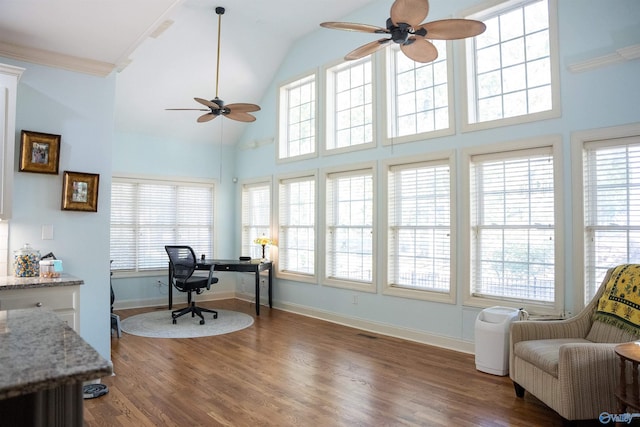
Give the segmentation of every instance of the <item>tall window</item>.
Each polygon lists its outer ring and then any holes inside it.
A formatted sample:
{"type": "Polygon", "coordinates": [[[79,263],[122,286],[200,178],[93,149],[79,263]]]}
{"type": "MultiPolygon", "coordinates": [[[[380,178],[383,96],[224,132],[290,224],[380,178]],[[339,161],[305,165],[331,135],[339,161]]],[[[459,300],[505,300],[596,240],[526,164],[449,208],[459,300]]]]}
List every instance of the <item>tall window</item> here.
{"type": "Polygon", "coordinates": [[[556,294],[556,263],[557,247],[556,204],[557,191],[554,164],[554,146],[542,146],[506,151],[472,155],[470,159],[470,200],[471,266],[470,293],[473,297],[491,300],[509,300],[529,303],[550,309],[561,310],[555,303],[562,298],[556,294]]]}
{"type": "Polygon", "coordinates": [[[254,243],[255,238],[263,236],[271,237],[271,181],[263,182],[247,183],[242,186],[242,243],[242,254],[257,258],[262,258],[262,250],[260,246],[254,243]]]}
{"type": "Polygon", "coordinates": [[[388,53],[389,69],[389,83],[390,115],[387,136],[392,138],[429,133],[449,129],[451,125],[449,109],[451,92],[449,85],[449,72],[447,60],[447,41],[432,40],[438,51],[438,57],[435,61],[428,63],[422,63],[411,60],[395,45],[390,48],[388,53]]]}
{"type": "Polygon", "coordinates": [[[555,110],[559,116],[558,96],[553,94],[557,89],[557,55],[553,48],[557,32],[550,20],[549,3],[556,5],[554,0],[510,0],[468,17],[483,21],[486,25],[486,32],[467,40],[468,82],[468,123],[486,122],[514,117],[531,116],[523,121],[549,117],[548,115],[537,117],[533,114],[555,110]]]}
{"type": "Polygon", "coordinates": [[[326,179],[326,275],[327,281],[344,282],[354,282],[361,284],[373,284],[373,212],[374,208],[373,189],[373,171],[370,167],[366,169],[336,172],[327,174],[326,179]]]}
{"type": "Polygon", "coordinates": [[[332,150],[350,147],[356,147],[371,146],[373,142],[373,115],[372,64],[371,55],[355,62],[346,62],[328,69],[326,73],[327,113],[327,127],[326,150],[332,150]]]}
{"type": "Polygon", "coordinates": [[[388,222],[387,227],[387,278],[386,293],[452,302],[449,293],[451,289],[451,247],[452,243],[451,166],[449,158],[407,163],[389,164],[387,171],[388,222]],[[422,297],[417,291],[422,291],[422,297]]]}
{"type": "Polygon", "coordinates": [[[307,158],[316,154],[316,76],[314,74],[281,86],[279,94],[279,127],[278,160],[298,158],[307,158]]]}
{"type": "Polygon", "coordinates": [[[174,182],[114,177],[112,183],[110,256],[113,261],[112,269],[116,271],[129,272],[142,272],[167,268],[168,260],[164,245],[183,244],[191,246],[197,254],[204,254],[209,257],[213,257],[214,193],[214,183],[184,182],[174,182]]]}
{"type": "Polygon", "coordinates": [[[609,141],[592,141],[584,144],[583,159],[585,267],[585,278],[587,289],[585,293],[585,301],[591,300],[597,288],[601,283],[607,269],[619,264],[640,262],[640,137],[617,138],[609,141]]]}
{"type": "Polygon", "coordinates": [[[279,224],[278,247],[279,251],[278,268],[279,273],[295,275],[299,278],[313,278],[316,274],[315,264],[316,202],[316,178],[314,174],[309,176],[301,176],[283,179],[279,180],[279,224]]]}

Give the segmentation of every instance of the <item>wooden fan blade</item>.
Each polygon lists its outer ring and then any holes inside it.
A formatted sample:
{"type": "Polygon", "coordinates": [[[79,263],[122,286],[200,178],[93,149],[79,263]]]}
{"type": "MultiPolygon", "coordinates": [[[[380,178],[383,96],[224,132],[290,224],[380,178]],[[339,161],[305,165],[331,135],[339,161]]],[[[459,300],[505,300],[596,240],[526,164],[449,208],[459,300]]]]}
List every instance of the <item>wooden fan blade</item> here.
{"type": "Polygon", "coordinates": [[[408,57],[416,62],[427,63],[435,60],[438,56],[438,52],[435,46],[429,41],[423,38],[413,36],[408,39],[415,40],[410,44],[404,44],[400,45],[402,52],[408,57]]]}
{"type": "Polygon", "coordinates": [[[429,4],[428,0],[396,0],[391,7],[390,14],[391,20],[395,26],[401,23],[406,23],[413,27],[419,25],[427,16],[429,9],[429,4]]]}
{"type": "Polygon", "coordinates": [[[322,22],[320,26],[331,29],[337,29],[349,31],[365,32],[370,33],[390,33],[387,29],[380,27],[371,25],[354,23],[342,22],[322,22]]]}
{"type": "Polygon", "coordinates": [[[198,117],[197,121],[198,123],[202,123],[207,122],[216,118],[218,116],[212,113],[208,113],[198,117]]]}
{"type": "Polygon", "coordinates": [[[217,104],[215,102],[206,100],[207,99],[197,98],[198,97],[194,98],[196,101],[204,105],[213,109],[220,109],[221,107],[217,104]]]}
{"type": "Polygon", "coordinates": [[[232,104],[226,105],[226,109],[227,108],[233,112],[244,112],[246,113],[251,112],[260,111],[261,108],[258,105],[246,103],[236,103],[232,104]]]}
{"type": "Polygon", "coordinates": [[[445,19],[422,24],[421,27],[427,30],[425,38],[439,40],[450,40],[467,38],[476,36],[483,33],[486,29],[486,25],[482,22],[474,20],[460,19],[445,19]]]}
{"type": "Polygon", "coordinates": [[[231,110],[228,114],[225,114],[225,117],[227,117],[231,119],[243,122],[252,122],[256,120],[256,117],[248,113],[235,111],[231,110]]]}
{"type": "Polygon", "coordinates": [[[164,110],[173,111],[184,111],[188,110],[195,111],[210,111],[210,109],[204,109],[186,108],[168,108],[164,110]]]}
{"type": "Polygon", "coordinates": [[[379,40],[368,43],[356,49],[349,53],[345,56],[345,60],[354,60],[359,59],[371,54],[380,49],[384,47],[392,39],[379,39],[379,40]]]}

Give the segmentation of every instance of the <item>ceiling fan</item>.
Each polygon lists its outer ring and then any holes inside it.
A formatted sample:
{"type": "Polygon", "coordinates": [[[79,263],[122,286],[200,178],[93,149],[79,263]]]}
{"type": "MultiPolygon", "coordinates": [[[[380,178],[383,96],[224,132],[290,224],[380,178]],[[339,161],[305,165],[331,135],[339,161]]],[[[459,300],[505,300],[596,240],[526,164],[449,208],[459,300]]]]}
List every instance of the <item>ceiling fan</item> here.
{"type": "Polygon", "coordinates": [[[324,22],[319,25],[326,28],[380,34],[389,34],[390,38],[383,38],[363,45],[344,56],[346,60],[353,60],[365,57],[384,47],[391,41],[397,43],[404,54],[411,59],[417,62],[426,63],[435,60],[438,55],[436,47],[427,39],[438,40],[452,40],[476,36],[484,32],[486,28],[485,24],[479,21],[464,19],[449,19],[420,23],[427,16],[429,9],[429,0],[395,0],[391,7],[390,16],[386,22],[386,28],[364,24],[341,22],[324,22]]]}
{"type": "Polygon", "coordinates": [[[216,6],[215,11],[218,16],[218,42],[217,59],[216,82],[216,97],[212,100],[207,100],[202,98],[194,97],[195,101],[209,108],[171,108],[166,110],[185,110],[206,111],[208,112],[198,117],[197,122],[201,123],[210,121],[219,116],[224,116],[237,121],[246,122],[253,122],[257,118],[249,113],[261,110],[258,105],[246,103],[236,103],[225,105],[223,100],[218,98],[218,89],[220,57],[220,49],[221,17],[225,12],[225,8],[216,6]]]}

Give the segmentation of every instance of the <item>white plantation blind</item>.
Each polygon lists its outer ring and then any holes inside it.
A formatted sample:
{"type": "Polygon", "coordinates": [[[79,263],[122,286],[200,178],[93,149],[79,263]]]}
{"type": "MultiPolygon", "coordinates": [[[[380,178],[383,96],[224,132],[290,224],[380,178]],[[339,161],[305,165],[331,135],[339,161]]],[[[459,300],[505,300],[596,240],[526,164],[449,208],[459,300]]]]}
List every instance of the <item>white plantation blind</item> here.
{"type": "Polygon", "coordinates": [[[315,275],[315,232],[316,222],[315,217],[316,201],[315,194],[316,180],[315,176],[306,176],[292,179],[284,179],[279,182],[279,234],[278,238],[279,260],[278,266],[279,271],[312,276],[315,275]]]}
{"type": "Polygon", "coordinates": [[[553,155],[550,147],[539,148],[473,156],[471,160],[471,194],[472,276],[471,291],[474,296],[535,301],[544,304],[555,302],[555,223],[553,155]]]}
{"type": "Polygon", "coordinates": [[[326,182],[326,278],[369,283],[372,283],[373,277],[373,173],[371,169],[328,174],[326,182]]]}
{"type": "Polygon", "coordinates": [[[213,257],[213,215],[214,185],[210,184],[159,181],[136,179],[124,179],[114,177],[112,184],[110,257],[113,261],[112,270],[137,272],[167,268],[168,259],[164,245],[183,244],[191,246],[197,255],[205,254],[209,257],[213,257]]]}
{"type": "Polygon", "coordinates": [[[640,136],[609,141],[596,141],[585,144],[583,154],[584,181],[585,269],[586,288],[584,301],[590,301],[601,282],[608,268],[625,263],[640,263],[640,136]]]}
{"type": "MultiPolygon", "coordinates": [[[[271,182],[265,182],[253,183],[243,185],[242,190],[242,254],[256,258],[262,258],[262,247],[252,242],[258,237],[264,236],[271,237],[270,233],[271,215],[271,182]]],[[[268,253],[269,248],[265,249],[268,253]]]]}
{"type": "Polygon", "coordinates": [[[388,280],[391,286],[403,288],[443,292],[450,292],[451,228],[451,211],[450,168],[447,160],[392,166],[388,173],[388,195],[389,237],[388,280]]]}

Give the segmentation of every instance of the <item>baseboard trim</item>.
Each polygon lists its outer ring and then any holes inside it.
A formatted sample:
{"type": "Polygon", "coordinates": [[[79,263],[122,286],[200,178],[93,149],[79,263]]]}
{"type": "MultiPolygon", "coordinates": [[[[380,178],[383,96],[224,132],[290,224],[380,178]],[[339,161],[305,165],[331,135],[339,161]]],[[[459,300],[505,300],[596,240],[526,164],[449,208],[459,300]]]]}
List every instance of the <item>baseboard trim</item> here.
{"type": "MultiPolygon", "coordinates": [[[[141,300],[137,299],[133,300],[119,300],[114,303],[114,310],[151,307],[168,306],[168,297],[156,298],[141,300]]],[[[214,292],[209,291],[197,297],[196,301],[212,301],[237,298],[234,291],[214,292]]],[[[186,294],[182,293],[174,293],[173,298],[173,304],[186,304],[187,300],[186,294]]]]}

